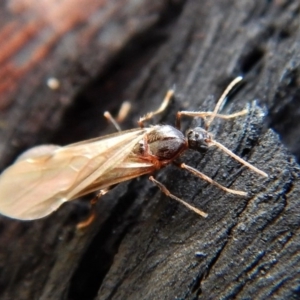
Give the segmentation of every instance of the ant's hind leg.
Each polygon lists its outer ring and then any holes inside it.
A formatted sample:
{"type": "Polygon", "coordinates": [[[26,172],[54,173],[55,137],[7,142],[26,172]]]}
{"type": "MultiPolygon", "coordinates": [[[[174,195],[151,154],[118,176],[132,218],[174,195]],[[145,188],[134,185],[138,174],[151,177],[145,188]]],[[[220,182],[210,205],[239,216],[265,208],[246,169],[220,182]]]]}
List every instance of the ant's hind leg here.
{"type": "Polygon", "coordinates": [[[131,104],[127,101],[124,101],[122,104],[117,117],[115,118],[111,115],[109,111],[105,111],[104,113],[104,117],[110,122],[112,123],[118,132],[122,131],[120,126],[119,123],[121,123],[127,116],[131,108],[131,104]]]}
{"type": "Polygon", "coordinates": [[[193,211],[197,214],[205,218],[207,217],[207,214],[204,212],[193,206],[189,204],[183,200],[177,197],[170,192],[163,184],[156,180],[155,180],[153,176],[150,176],[149,179],[151,181],[158,186],[161,191],[167,196],[179,202],[185,206],[189,209],[193,211]]]}
{"type": "Polygon", "coordinates": [[[149,120],[155,116],[156,115],[162,112],[166,109],[175,93],[174,89],[169,89],[167,92],[166,96],[164,97],[163,101],[160,106],[156,111],[147,113],[147,114],[139,119],[138,124],[142,129],[144,126],[144,122],[149,120]]]}
{"type": "Polygon", "coordinates": [[[99,199],[100,198],[108,192],[112,187],[104,189],[103,189],[99,191],[95,197],[90,200],[91,210],[87,219],[77,224],[76,228],[78,229],[76,230],[81,230],[87,227],[94,221],[96,216],[95,205],[99,199]]]}

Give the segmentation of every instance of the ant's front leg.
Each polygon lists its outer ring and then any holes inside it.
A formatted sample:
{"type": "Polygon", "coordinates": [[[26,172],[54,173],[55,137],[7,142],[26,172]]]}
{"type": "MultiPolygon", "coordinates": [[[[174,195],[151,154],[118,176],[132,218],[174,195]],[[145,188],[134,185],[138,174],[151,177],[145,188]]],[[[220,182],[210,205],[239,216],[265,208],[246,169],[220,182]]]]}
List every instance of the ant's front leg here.
{"type": "Polygon", "coordinates": [[[205,118],[210,117],[210,118],[206,124],[205,128],[207,131],[209,127],[212,122],[216,116],[227,119],[236,117],[242,115],[246,114],[247,112],[246,110],[230,115],[223,115],[217,114],[225,100],[228,96],[229,94],[239,82],[241,82],[243,78],[240,76],[238,76],[230,83],[220,97],[217,103],[213,112],[198,112],[182,111],[177,113],[176,122],[176,128],[180,130],[180,125],[181,117],[182,115],[194,117],[200,117],[204,119],[205,122],[205,118]]]}
{"type": "MultiPolygon", "coordinates": [[[[203,112],[201,111],[197,112],[187,111],[181,111],[177,112],[176,119],[176,128],[179,129],[180,129],[181,123],[181,118],[182,116],[197,117],[203,118],[205,123],[207,117],[216,117],[224,119],[230,119],[245,115],[246,114],[248,113],[248,110],[246,109],[243,110],[232,114],[224,115],[226,114],[216,114],[213,112],[203,112]]],[[[206,124],[205,128],[207,131],[208,127],[208,124],[206,124]]]]}

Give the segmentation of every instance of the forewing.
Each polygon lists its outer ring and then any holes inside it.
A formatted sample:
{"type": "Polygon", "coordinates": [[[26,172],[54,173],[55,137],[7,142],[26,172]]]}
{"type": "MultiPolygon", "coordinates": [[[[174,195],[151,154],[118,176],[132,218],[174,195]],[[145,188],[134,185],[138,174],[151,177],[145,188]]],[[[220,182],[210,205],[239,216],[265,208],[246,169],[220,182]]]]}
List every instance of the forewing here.
{"type": "Polygon", "coordinates": [[[90,185],[85,188],[86,189],[81,190],[77,197],[87,194],[96,190],[102,189],[124,181],[132,179],[138,177],[142,175],[151,173],[155,170],[155,166],[150,162],[148,162],[142,159],[138,160],[134,159],[133,157],[129,156],[122,162],[106,173],[105,175],[98,178],[90,185]]]}
{"type": "Polygon", "coordinates": [[[115,134],[55,149],[46,154],[38,155],[35,154],[33,158],[26,158],[18,160],[1,174],[0,179],[0,213],[13,218],[27,220],[41,218],[49,214],[55,210],[63,203],[77,196],[97,179],[109,172],[130,153],[135,144],[141,139],[146,132],[151,131],[151,128],[145,129],[136,129],[115,134]]]}

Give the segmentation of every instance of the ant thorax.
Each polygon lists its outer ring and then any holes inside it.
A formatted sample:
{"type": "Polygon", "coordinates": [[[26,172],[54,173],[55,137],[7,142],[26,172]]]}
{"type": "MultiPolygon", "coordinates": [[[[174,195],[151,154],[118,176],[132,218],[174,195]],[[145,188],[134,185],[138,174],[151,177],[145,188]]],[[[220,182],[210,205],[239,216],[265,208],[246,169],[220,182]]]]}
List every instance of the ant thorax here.
{"type": "Polygon", "coordinates": [[[154,126],[154,130],[149,133],[145,134],[144,138],[137,144],[133,151],[135,154],[142,155],[146,158],[148,157],[159,161],[163,164],[164,162],[167,163],[180,155],[184,151],[188,148],[188,144],[187,140],[181,131],[170,125],[157,125],[159,126],[154,126]]]}

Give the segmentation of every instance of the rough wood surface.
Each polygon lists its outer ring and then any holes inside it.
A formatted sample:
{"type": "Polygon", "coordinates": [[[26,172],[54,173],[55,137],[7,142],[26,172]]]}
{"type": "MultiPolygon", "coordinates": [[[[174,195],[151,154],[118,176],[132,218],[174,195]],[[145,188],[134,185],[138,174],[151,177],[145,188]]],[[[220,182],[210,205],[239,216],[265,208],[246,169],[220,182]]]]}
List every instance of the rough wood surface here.
{"type": "MultiPolygon", "coordinates": [[[[212,110],[219,95],[230,80],[240,74],[245,75],[245,82],[230,98],[223,110],[225,114],[248,107],[249,115],[230,121],[217,120],[211,128],[215,138],[239,155],[270,174],[269,178],[265,179],[244,168],[220,151],[212,149],[204,156],[191,152],[186,153],[181,159],[224,185],[249,192],[249,196],[245,198],[227,194],[183,171],[171,166],[154,175],[175,194],[207,212],[209,218],[203,219],[164,196],[145,177],[118,186],[97,204],[97,218],[90,226],[82,230],[76,230],[76,224],[88,215],[88,206],[82,200],[67,204],[48,218],[32,222],[20,222],[1,217],[0,256],[0,294],[2,299],[298,299],[300,283],[300,253],[299,216],[300,169],[290,152],[300,158],[299,128],[300,20],[300,7],[298,1],[224,1],[169,1],[153,10],[154,1],[145,1],[141,6],[156,20],[148,26],[143,26],[122,43],[112,55],[113,61],[103,67],[96,58],[102,48],[97,44],[89,53],[90,65],[97,69],[73,89],[68,90],[69,103],[54,109],[58,112],[51,121],[49,116],[59,101],[51,102],[56,92],[39,88],[32,89],[28,98],[16,102],[1,112],[3,119],[1,135],[2,165],[7,165],[22,148],[43,142],[64,144],[105,133],[112,129],[103,121],[101,112],[108,109],[115,113],[123,100],[130,100],[133,105],[129,118],[122,127],[133,127],[139,116],[158,107],[167,89],[176,83],[176,98],[166,113],[156,119],[162,123],[174,123],[176,110],[185,109],[212,110]],[[82,91],[75,101],[71,102],[78,90],[82,91]],[[280,140],[285,142],[289,150],[282,145],[280,140]]],[[[78,77],[77,61],[83,63],[79,56],[67,68],[66,73],[78,77]]],[[[143,20],[133,13],[128,15],[126,20],[143,20]]],[[[185,119],[185,129],[192,123],[185,119]]],[[[24,86],[31,85],[32,81],[24,81],[24,86]]],[[[126,8],[132,1],[123,1],[126,8]]]]}

